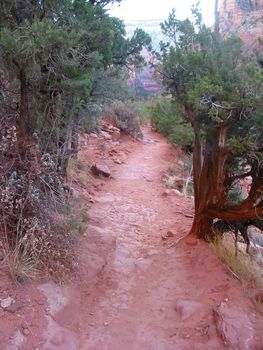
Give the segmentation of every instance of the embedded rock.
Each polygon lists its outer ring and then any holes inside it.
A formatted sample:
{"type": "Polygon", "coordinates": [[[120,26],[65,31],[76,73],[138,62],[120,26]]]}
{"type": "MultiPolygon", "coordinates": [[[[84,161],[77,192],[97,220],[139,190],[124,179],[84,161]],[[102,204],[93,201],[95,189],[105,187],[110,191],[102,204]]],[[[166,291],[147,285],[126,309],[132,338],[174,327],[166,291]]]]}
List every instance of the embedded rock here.
{"type": "Polygon", "coordinates": [[[183,321],[187,319],[195,313],[201,309],[202,305],[201,303],[195,301],[183,299],[179,299],[181,300],[177,300],[175,305],[175,309],[179,314],[181,318],[183,321]]]}
{"type": "Polygon", "coordinates": [[[11,306],[11,305],[14,301],[13,298],[9,297],[8,297],[4,299],[2,299],[0,304],[3,309],[5,309],[11,306]]]}
{"type": "Polygon", "coordinates": [[[249,318],[249,315],[237,306],[232,306],[228,303],[222,302],[218,308],[214,310],[214,316],[215,322],[217,329],[218,334],[222,339],[227,348],[233,350],[245,350],[254,349],[254,335],[253,326],[249,318]]]}
{"type": "Polygon", "coordinates": [[[11,313],[15,313],[22,308],[23,308],[23,303],[19,301],[16,301],[9,306],[5,308],[5,310],[11,313]]]}
{"type": "Polygon", "coordinates": [[[110,177],[111,174],[109,169],[106,165],[102,164],[93,164],[91,168],[91,171],[94,175],[99,176],[101,175],[105,177],[110,177]]]}

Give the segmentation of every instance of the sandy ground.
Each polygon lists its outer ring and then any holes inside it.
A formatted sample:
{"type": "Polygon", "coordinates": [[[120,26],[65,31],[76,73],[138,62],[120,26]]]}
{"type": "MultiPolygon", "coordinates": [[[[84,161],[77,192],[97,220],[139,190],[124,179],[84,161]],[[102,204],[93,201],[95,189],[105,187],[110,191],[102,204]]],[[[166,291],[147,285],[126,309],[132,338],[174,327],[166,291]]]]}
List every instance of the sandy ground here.
{"type": "MultiPolygon", "coordinates": [[[[187,233],[191,225],[193,210],[192,199],[172,193],[166,194],[162,178],[171,162],[175,162],[173,150],[161,136],[145,127],[143,143],[124,138],[120,144],[102,145],[100,151],[85,144],[80,154],[81,162],[90,165],[95,159],[108,165],[113,176],[109,179],[97,179],[89,193],[92,199],[88,213],[90,219],[89,226],[78,247],[78,270],[72,282],[65,286],[58,286],[50,282],[30,284],[15,288],[9,283],[5,274],[0,281],[0,300],[9,296],[22,304],[14,313],[0,309],[0,350],[143,350],[236,349],[263,350],[263,316],[255,310],[248,292],[226,270],[204,242],[183,240],[177,245],[171,244],[187,233]],[[173,236],[163,240],[169,230],[173,236]],[[115,155],[111,160],[107,152],[115,155]]],[[[86,189],[78,188],[78,196],[86,196],[86,189]]]]}

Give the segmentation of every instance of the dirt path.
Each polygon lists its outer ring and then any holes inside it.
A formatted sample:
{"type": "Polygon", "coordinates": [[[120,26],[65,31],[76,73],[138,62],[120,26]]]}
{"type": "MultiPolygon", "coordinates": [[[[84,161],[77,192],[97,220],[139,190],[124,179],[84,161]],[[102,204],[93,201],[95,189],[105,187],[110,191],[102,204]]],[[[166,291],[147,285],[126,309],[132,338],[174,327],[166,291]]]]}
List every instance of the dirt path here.
{"type": "Polygon", "coordinates": [[[48,323],[47,332],[43,333],[43,342],[36,347],[26,347],[22,349],[55,350],[137,350],[238,349],[263,350],[262,326],[262,319],[254,310],[241,285],[228,274],[206,244],[199,242],[194,245],[183,242],[176,246],[168,248],[174,239],[163,241],[160,237],[170,231],[175,234],[176,239],[182,237],[189,229],[191,224],[192,200],[175,194],[163,196],[164,187],[161,181],[162,174],[166,171],[171,160],[171,148],[162,137],[146,129],[143,143],[128,142],[125,147],[130,152],[124,164],[116,166],[113,175],[113,179],[108,181],[96,195],[95,202],[89,211],[90,224],[80,252],[80,278],[68,287],[57,287],[49,283],[39,286],[40,291],[47,297],[49,305],[46,316],[48,323]]]}

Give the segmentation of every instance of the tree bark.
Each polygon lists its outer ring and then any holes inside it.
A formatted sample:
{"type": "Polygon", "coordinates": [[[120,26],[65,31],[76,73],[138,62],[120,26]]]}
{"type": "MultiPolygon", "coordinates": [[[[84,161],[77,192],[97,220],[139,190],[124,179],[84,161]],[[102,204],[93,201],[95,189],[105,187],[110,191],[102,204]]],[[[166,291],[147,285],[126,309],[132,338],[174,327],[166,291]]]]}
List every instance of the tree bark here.
{"type": "Polygon", "coordinates": [[[199,201],[199,188],[200,176],[202,164],[202,150],[201,141],[200,130],[198,126],[196,121],[193,121],[193,126],[195,138],[194,140],[193,159],[193,181],[194,185],[195,205],[195,210],[197,210],[199,201]]]}
{"type": "MultiPolygon", "coordinates": [[[[257,169],[255,178],[252,170],[252,186],[248,197],[239,205],[228,207],[228,203],[226,183],[226,172],[225,165],[228,158],[231,154],[227,152],[225,147],[228,132],[231,128],[241,117],[245,111],[241,110],[236,112],[233,119],[219,125],[215,133],[208,131],[206,142],[203,162],[201,165],[201,171],[199,177],[194,176],[195,188],[195,192],[197,196],[195,203],[195,216],[190,233],[200,238],[208,238],[212,232],[213,218],[231,221],[242,221],[255,218],[263,217],[263,208],[261,196],[263,191],[263,182],[262,177],[258,176],[261,170],[257,169]]],[[[194,157],[194,162],[197,160],[194,157]]]]}
{"type": "Polygon", "coordinates": [[[219,25],[219,10],[218,6],[219,4],[219,0],[215,0],[214,15],[215,20],[214,31],[215,33],[219,33],[220,28],[219,25]]]}
{"type": "Polygon", "coordinates": [[[201,238],[207,237],[211,234],[211,230],[214,217],[207,215],[207,209],[211,206],[215,206],[217,208],[224,207],[226,200],[224,182],[225,184],[225,163],[227,159],[227,154],[225,151],[225,147],[227,132],[231,125],[228,123],[226,124],[222,124],[215,132],[209,131],[207,132],[203,163],[199,159],[201,171],[200,171],[199,178],[194,178],[194,182],[198,181],[195,185],[195,193],[197,193],[197,198],[195,198],[195,219],[191,229],[191,233],[201,238]]]}
{"type": "Polygon", "coordinates": [[[210,140],[211,135],[208,135],[206,142],[203,162],[200,173],[197,185],[196,184],[198,198],[196,201],[195,216],[193,224],[191,229],[190,234],[197,236],[198,238],[202,238],[208,234],[211,230],[212,221],[206,214],[206,210],[207,206],[211,203],[214,196],[213,187],[213,179],[211,175],[211,171],[213,167],[213,160],[214,150],[213,145],[210,140]]]}
{"type": "Polygon", "coordinates": [[[79,113],[77,112],[75,112],[73,118],[72,125],[71,142],[71,149],[72,157],[76,159],[77,159],[78,154],[79,142],[79,113]]]}

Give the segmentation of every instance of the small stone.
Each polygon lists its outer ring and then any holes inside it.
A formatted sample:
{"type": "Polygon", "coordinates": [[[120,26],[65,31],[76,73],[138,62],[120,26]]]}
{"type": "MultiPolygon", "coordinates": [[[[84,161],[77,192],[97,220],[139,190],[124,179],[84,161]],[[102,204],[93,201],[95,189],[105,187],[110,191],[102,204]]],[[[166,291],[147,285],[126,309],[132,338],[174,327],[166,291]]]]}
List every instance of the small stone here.
{"type": "Polygon", "coordinates": [[[101,175],[105,177],[110,177],[111,174],[109,169],[106,165],[102,164],[93,164],[91,167],[91,171],[94,175],[98,176],[101,175]]]}
{"type": "Polygon", "coordinates": [[[172,232],[170,231],[166,231],[168,232],[160,238],[162,238],[162,240],[166,240],[172,238],[176,237],[174,236],[176,235],[172,232]]]}
{"type": "Polygon", "coordinates": [[[171,238],[175,236],[173,232],[169,231],[167,231],[166,235],[167,237],[171,237],[171,238]]]}
{"type": "Polygon", "coordinates": [[[120,137],[121,135],[119,130],[113,130],[112,134],[111,132],[112,140],[115,141],[119,141],[120,139],[120,137]]]}
{"type": "Polygon", "coordinates": [[[175,310],[179,313],[181,318],[183,321],[187,319],[202,308],[202,304],[198,302],[190,300],[182,299],[178,300],[177,299],[175,306],[175,310]]]}
{"type": "Polygon", "coordinates": [[[22,302],[18,301],[16,301],[9,306],[5,308],[5,310],[11,313],[14,313],[21,309],[23,306],[22,302]]]}
{"type": "Polygon", "coordinates": [[[170,196],[168,195],[172,192],[168,189],[166,189],[162,194],[162,196],[170,196]]]}
{"type": "Polygon", "coordinates": [[[171,191],[172,193],[177,195],[181,197],[185,196],[184,195],[184,194],[180,192],[180,191],[176,189],[172,189],[171,191]]]}
{"type": "Polygon", "coordinates": [[[114,163],[121,165],[122,163],[123,162],[119,159],[114,159],[114,163]]]}
{"type": "Polygon", "coordinates": [[[105,321],[104,323],[103,321],[103,324],[105,327],[109,325],[109,323],[105,321]]]}
{"type": "Polygon", "coordinates": [[[24,328],[22,331],[22,332],[24,336],[28,336],[30,333],[30,332],[28,328],[24,328]]]}
{"type": "Polygon", "coordinates": [[[186,238],[185,243],[188,245],[193,246],[197,245],[198,241],[196,237],[190,236],[186,238]]]}
{"type": "Polygon", "coordinates": [[[6,298],[1,300],[1,304],[0,304],[3,309],[5,309],[11,305],[14,300],[10,297],[8,297],[6,298]]]}
{"type": "Polygon", "coordinates": [[[102,135],[104,139],[109,141],[113,139],[112,138],[111,136],[108,132],[102,131],[101,131],[101,135],[102,135]]]}

